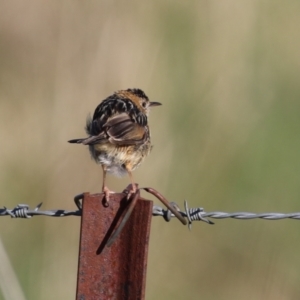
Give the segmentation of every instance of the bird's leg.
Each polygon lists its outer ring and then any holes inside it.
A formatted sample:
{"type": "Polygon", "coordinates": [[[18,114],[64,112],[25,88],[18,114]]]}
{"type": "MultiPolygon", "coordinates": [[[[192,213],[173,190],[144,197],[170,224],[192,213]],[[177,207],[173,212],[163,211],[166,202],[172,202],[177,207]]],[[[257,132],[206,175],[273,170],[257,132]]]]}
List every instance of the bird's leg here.
{"type": "Polygon", "coordinates": [[[110,193],[112,193],[105,184],[107,171],[106,168],[106,166],[102,165],[100,166],[102,166],[103,174],[103,180],[102,191],[105,195],[104,202],[104,206],[109,206],[109,197],[110,193]]]}
{"type": "Polygon", "coordinates": [[[132,195],[134,195],[136,193],[137,189],[137,187],[135,183],[134,184],[133,176],[131,170],[127,169],[128,174],[130,178],[131,184],[131,190],[129,190],[127,197],[128,200],[131,196],[132,195]]]}

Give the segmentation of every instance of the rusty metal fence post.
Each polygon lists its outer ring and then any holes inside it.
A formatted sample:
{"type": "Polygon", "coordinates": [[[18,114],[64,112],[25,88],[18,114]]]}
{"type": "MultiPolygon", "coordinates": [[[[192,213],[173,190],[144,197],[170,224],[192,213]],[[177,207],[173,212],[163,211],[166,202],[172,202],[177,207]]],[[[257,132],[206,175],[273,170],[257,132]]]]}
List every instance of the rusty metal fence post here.
{"type": "Polygon", "coordinates": [[[129,219],[121,233],[111,247],[107,247],[106,244],[121,216],[126,208],[126,194],[112,194],[110,197],[109,207],[104,207],[102,203],[103,198],[103,194],[97,194],[91,195],[85,192],[83,200],[79,254],[78,276],[76,300],[135,299],[145,299],[145,290],[147,259],[149,238],[153,202],[147,200],[139,199],[129,219]]]}

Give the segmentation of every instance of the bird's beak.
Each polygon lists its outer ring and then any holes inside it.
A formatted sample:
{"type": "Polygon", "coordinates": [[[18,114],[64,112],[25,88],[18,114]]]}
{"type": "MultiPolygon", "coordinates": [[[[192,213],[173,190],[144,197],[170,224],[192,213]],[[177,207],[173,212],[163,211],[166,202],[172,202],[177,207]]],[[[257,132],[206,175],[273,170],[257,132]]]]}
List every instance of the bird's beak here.
{"type": "Polygon", "coordinates": [[[150,102],[150,105],[149,106],[151,107],[163,105],[161,103],[157,102],[150,102]]]}

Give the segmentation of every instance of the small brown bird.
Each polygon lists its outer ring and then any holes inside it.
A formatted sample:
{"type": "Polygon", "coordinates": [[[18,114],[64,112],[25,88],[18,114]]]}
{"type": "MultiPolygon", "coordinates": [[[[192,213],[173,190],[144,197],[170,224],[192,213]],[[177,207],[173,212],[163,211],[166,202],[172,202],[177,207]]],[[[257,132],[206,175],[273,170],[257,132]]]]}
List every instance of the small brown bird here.
{"type": "Polygon", "coordinates": [[[101,164],[103,171],[103,183],[102,190],[105,194],[108,203],[110,191],[105,184],[107,172],[119,176],[125,175],[128,172],[132,185],[132,190],[129,194],[136,193],[136,186],[133,180],[132,171],[138,167],[144,159],[150,152],[152,147],[150,137],[150,132],[147,118],[149,113],[150,107],[161,105],[161,103],[155,102],[150,102],[148,98],[142,90],[138,89],[119,90],[104,100],[96,107],[93,118],[88,117],[86,125],[86,131],[89,137],[80,139],[69,140],[70,143],[76,143],[88,145],[92,158],[99,164],[101,164]]]}

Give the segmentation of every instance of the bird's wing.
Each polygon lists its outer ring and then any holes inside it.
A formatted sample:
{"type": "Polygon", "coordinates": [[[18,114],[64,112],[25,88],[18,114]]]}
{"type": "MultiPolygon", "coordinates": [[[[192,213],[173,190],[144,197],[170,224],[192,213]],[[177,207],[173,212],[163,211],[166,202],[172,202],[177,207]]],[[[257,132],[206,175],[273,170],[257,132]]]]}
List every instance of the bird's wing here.
{"type": "MultiPolygon", "coordinates": [[[[90,137],[83,139],[70,140],[69,143],[81,143],[85,145],[92,145],[104,142],[108,140],[113,144],[118,145],[136,145],[144,143],[147,138],[149,134],[149,130],[147,126],[142,126],[137,123],[133,120],[130,117],[127,113],[122,113],[113,116],[108,119],[106,123],[101,125],[101,132],[97,135],[91,135],[90,137]]],[[[97,126],[97,121],[94,120],[95,123],[88,126],[97,126]]]]}
{"type": "Polygon", "coordinates": [[[132,120],[129,115],[125,113],[121,113],[113,116],[114,117],[109,118],[107,122],[103,126],[104,130],[108,136],[110,142],[117,145],[130,145],[139,144],[143,143],[146,139],[148,134],[148,126],[142,126],[132,120]]]}

